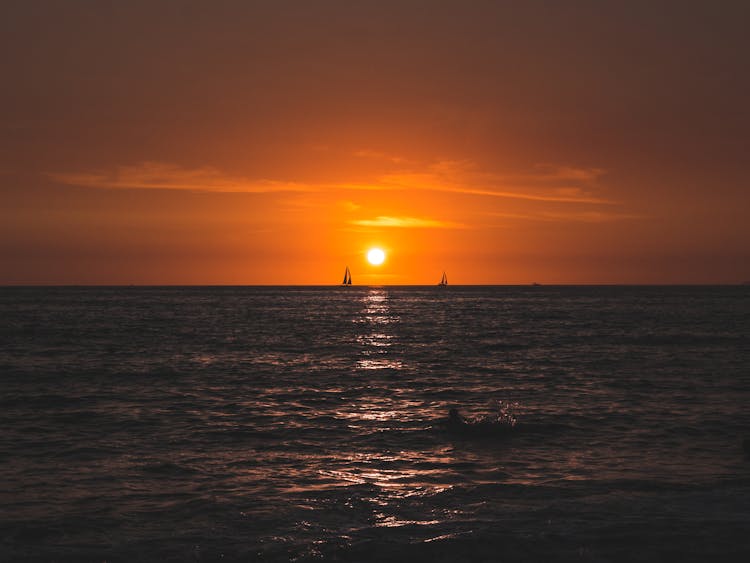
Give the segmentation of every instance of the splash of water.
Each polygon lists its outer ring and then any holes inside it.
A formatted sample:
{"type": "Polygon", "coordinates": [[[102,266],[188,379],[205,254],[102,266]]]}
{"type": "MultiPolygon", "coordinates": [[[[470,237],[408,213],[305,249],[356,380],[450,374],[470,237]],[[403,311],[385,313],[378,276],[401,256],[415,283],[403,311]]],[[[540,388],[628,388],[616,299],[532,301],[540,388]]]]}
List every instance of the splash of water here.
{"type": "Polygon", "coordinates": [[[504,426],[510,428],[517,426],[519,414],[520,406],[518,402],[514,402],[499,400],[492,401],[494,412],[487,414],[474,417],[467,422],[473,425],[481,425],[504,426]]]}

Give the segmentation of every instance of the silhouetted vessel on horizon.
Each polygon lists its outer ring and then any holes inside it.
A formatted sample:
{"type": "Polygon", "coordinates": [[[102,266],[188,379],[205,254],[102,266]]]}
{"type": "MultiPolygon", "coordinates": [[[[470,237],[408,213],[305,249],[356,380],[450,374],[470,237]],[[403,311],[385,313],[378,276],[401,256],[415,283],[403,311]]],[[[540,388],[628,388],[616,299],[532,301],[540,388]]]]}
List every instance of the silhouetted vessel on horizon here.
{"type": "Polygon", "coordinates": [[[350,271],[348,265],[346,268],[342,285],[350,285],[352,284],[352,280],[350,271]]]}
{"type": "Polygon", "coordinates": [[[441,286],[447,286],[448,284],[447,277],[445,272],[443,272],[442,277],[438,285],[441,286]]]}

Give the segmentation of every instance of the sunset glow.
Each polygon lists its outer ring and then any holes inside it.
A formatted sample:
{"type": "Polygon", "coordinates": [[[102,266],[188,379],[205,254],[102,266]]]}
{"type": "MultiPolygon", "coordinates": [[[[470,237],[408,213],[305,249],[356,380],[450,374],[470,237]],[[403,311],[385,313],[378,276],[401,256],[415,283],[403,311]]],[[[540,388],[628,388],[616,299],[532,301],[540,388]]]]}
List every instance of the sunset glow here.
{"type": "Polygon", "coordinates": [[[523,3],[437,3],[426,14],[414,4],[306,3],[231,3],[209,17],[189,3],[176,15],[170,4],[133,1],[116,10],[89,10],[65,2],[13,3],[6,15],[4,85],[0,97],[5,132],[0,140],[0,284],[337,284],[342,264],[351,263],[373,242],[399,251],[358,281],[376,284],[430,284],[443,268],[467,284],[586,283],[737,283],[750,279],[749,172],[745,155],[750,118],[745,106],[750,79],[744,59],[750,48],[740,8],[680,5],[678,23],[668,7],[627,8],[606,4],[593,11],[523,3]]]}

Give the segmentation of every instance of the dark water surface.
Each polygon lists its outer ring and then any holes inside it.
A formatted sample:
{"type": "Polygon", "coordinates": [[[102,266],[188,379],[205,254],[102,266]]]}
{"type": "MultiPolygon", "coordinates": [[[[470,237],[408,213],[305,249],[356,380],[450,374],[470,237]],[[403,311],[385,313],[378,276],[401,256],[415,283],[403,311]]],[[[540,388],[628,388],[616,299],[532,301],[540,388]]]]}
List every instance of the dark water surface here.
{"type": "Polygon", "coordinates": [[[742,439],[750,434],[750,287],[390,287],[309,288],[0,288],[0,561],[281,561],[296,560],[579,561],[744,560],[750,556],[750,462],[742,452],[742,439]],[[519,421],[510,434],[479,436],[447,432],[442,422],[451,406],[472,417],[495,412],[498,404],[519,421]]]}

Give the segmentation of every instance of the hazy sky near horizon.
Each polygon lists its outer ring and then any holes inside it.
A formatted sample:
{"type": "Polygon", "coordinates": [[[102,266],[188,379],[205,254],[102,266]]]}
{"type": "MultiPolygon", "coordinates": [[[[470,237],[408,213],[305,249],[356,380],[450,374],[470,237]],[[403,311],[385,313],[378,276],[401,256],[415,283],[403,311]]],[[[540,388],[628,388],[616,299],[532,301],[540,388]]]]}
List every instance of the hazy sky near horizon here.
{"type": "Polygon", "coordinates": [[[349,264],[355,283],[437,283],[444,269],[453,283],[734,283],[750,279],[750,33],[750,3],[742,1],[332,1],[9,1],[0,7],[0,283],[165,284],[283,284],[338,283],[349,264]],[[367,265],[364,253],[377,245],[389,255],[382,267],[367,265]]]}

